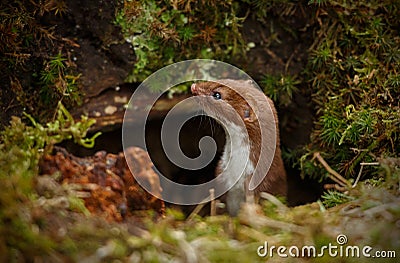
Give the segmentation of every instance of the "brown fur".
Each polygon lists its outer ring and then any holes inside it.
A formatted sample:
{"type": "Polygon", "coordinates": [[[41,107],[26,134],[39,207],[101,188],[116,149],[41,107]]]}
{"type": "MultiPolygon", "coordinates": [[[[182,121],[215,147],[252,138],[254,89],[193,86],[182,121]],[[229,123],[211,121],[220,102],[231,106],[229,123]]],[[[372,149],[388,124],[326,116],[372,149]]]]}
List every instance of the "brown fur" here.
{"type": "MultiPolygon", "coordinates": [[[[212,98],[213,92],[220,92],[222,100],[230,104],[241,117],[245,124],[249,135],[250,145],[250,160],[255,164],[259,158],[261,147],[261,139],[260,124],[267,131],[266,136],[267,141],[273,134],[273,130],[271,125],[275,125],[276,138],[275,153],[271,166],[267,174],[264,178],[262,182],[255,190],[256,195],[262,192],[267,192],[275,195],[287,197],[287,191],[286,174],[281,155],[278,122],[276,111],[273,102],[258,89],[254,85],[251,81],[231,80],[219,80],[222,84],[214,82],[205,82],[197,83],[192,86],[192,93],[195,95],[210,96],[208,102],[203,104],[203,107],[206,112],[212,112],[229,120],[235,119],[228,115],[226,109],[227,105],[212,98]],[[256,106],[253,112],[247,102],[251,102],[256,106]],[[234,87],[239,93],[227,87],[227,86],[234,87]],[[272,110],[272,113],[269,109],[269,106],[272,110]]],[[[217,169],[216,174],[220,174],[220,164],[217,169]]],[[[263,160],[260,160],[262,165],[263,160]]]]}

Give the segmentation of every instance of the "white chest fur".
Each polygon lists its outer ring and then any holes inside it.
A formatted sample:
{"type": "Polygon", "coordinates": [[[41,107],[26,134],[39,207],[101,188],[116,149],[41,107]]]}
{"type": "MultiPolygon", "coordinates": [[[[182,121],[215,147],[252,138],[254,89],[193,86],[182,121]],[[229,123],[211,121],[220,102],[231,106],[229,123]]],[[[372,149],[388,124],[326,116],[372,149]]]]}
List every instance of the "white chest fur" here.
{"type": "Polygon", "coordinates": [[[228,212],[232,215],[236,215],[240,207],[240,204],[245,201],[246,196],[245,183],[247,177],[253,174],[254,170],[254,165],[250,159],[250,146],[248,136],[245,128],[231,123],[225,126],[227,135],[225,147],[220,163],[220,170],[225,177],[224,182],[227,185],[232,186],[227,194],[227,204],[228,212]]]}

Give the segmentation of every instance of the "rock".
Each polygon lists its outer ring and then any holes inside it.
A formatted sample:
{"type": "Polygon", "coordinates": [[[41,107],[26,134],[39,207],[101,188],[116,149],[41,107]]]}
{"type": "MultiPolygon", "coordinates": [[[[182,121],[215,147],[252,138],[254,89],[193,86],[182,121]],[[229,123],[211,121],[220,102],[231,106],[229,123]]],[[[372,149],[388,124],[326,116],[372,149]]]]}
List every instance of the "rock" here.
{"type": "Polygon", "coordinates": [[[63,148],[59,147],[54,147],[53,154],[43,156],[40,162],[40,174],[46,174],[51,175],[56,172],[60,172],[59,183],[72,185],[74,189],[81,193],[77,195],[83,198],[86,207],[92,214],[104,216],[107,220],[120,222],[125,218],[133,215],[135,211],[144,210],[154,210],[158,216],[164,216],[164,202],[160,199],[162,191],[159,181],[158,175],[152,169],[152,163],[147,153],[142,149],[135,147],[128,148],[126,152],[127,157],[126,159],[123,153],[115,154],[111,154],[104,151],[97,152],[93,156],[82,158],[73,155],[63,148]],[[157,197],[150,194],[137,183],[127,165],[127,161],[132,162],[135,169],[135,175],[144,178],[153,190],[157,197]]]}

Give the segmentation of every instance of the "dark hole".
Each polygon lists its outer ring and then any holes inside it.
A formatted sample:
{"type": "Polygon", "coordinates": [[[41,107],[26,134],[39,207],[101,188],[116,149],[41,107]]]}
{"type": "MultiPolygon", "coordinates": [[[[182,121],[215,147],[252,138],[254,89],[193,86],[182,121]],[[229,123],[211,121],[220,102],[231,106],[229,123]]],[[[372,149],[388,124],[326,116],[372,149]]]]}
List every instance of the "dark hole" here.
{"type": "MultiPolygon", "coordinates": [[[[225,142],[225,134],[222,128],[216,121],[209,117],[203,115],[194,117],[188,120],[183,126],[179,134],[179,139],[180,147],[186,156],[192,158],[196,158],[201,153],[198,146],[201,138],[205,136],[211,136],[215,141],[217,145],[217,153],[212,160],[206,167],[196,170],[183,169],[171,162],[167,157],[163,149],[161,142],[161,129],[165,115],[161,115],[148,120],[146,126],[146,146],[149,154],[156,169],[169,179],[175,182],[188,185],[194,185],[204,183],[212,180],[215,176],[215,170],[223,149],[225,142]]],[[[288,205],[293,206],[315,201],[320,197],[322,190],[321,184],[312,179],[301,179],[299,170],[295,168],[290,164],[286,164],[286,168],[288,177],[288,205]]],[[[68,151],[75,155],[82,157],[92,155],[98,151],[104,150],[109,153],[117,153],[123,151],[122,142],[122,127],[120,126],[104,133],[96,139],[96,143],[94,149],[88,149],[78,146],[71,141],[62,143],[62,146],[66,147],[68,151]]],[[[185,212],[189,212],[194,207],[181,207],[185,212]]],[[[285,139],[283,135],[281,140],[284,145],[285,139]]]]}

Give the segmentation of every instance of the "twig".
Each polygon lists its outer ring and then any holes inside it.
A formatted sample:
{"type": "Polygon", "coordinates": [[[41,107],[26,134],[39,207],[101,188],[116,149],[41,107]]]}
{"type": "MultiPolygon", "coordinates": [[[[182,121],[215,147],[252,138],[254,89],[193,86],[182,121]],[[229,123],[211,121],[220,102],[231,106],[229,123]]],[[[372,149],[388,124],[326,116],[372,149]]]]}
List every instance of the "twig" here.
{"type": "Polygon", "coordinates": [[[341,186],[337,184],[324,184],[324,189],[328,190],[330,189],[334,189],[340,192],[344,192],[349,188],[341,186]]]}
{"type": "Polygon", "coordinates": [[[74,41],[70,39],[66,38],[62,38],[63,41],[74,47],[80,48],[80,45],[78,44],[74,41]]]}
{"type": "Polygon", "coordinates": [[[285,73],[287,73],[289,66],[294,56],[297,51],[297,47],[296,50],[294,50],[288,60],[286,61],[285,66],[285,73]]]}
{"type": "Polygon", "coordinates": [[[267,200],[278,207],[280,209],[283,211],[287,211],[288,210],[287,206],[286,206],[277,198],[271,194],[266,192],[261,192],[260,195],[260,197],[266,200],[267,200]]]}
{"type": "Polygon", "coordinates": [[[356,179],[353,185],[352,184],[352,188],[355,188],[358,183],[362,173],[363,169],[364,166],[369,165],[380,165],[379,162],[374,162],[372,163],[360,163],[361,167],[360,166],[360,170],[356,179]]]}
{"type": "Polygon", "coordinates": [[[254,204],[255,202],[255,200],[254,191],[250,191],[249,189],[250,181],[251,177],[249,176],[248,175],[245,179],[245,197],[246,203],[249,203],[254,204]]]}
{"type": "Polygon", "coordinates": [[[210,194],[211,204],[210,212],[210,216],[215,216],[216,214],[216,204],[215,195],[215,191],[213,188],[209,190],[210,194]]]}
{"type": "Polygon", "coordinates": [[[322,202],[320,201],[322,200],[317,200],[317,205],[318,203],[321,212],[325,212],[326,210],[326,209],[322,202]]]}
{"type": "Polygon", "coordinates": [[[329,173],[330,175],[329,177],[334,181],[340,185],[344,187],[350,186],[350,183],[343,177],[329,166],[326,162],[322,157],[319,152],[315,152],[314,154],[314,158],[317,158],[318,160],[324,167],[329,173]]]}
{"type": "MultiPolygon", "coordinates": [[[[194,219],[194,218],[201,210],[205,205],[207,200],[211,200],[211,213],[217,214],[216,213],[216,203],[214,200],[215,196],[214,191],[214,189],[210,189],[210,196],[202,200],[200,204],[197,205],[190,215],[189,214],[188,221],[190,221],[194,219]]],[[[214,214],[210,214],[212,215],[214,214]]]]}
{"type": "Polygon", "coordinates": [[[199,204],[198,204],[188,217],[187,221],[188,219],[188,221],[192,221],[197,214],[198,216],[198,214],[204,206],[206,204],[203,202],[199,204]]]}
{"type": "Polygon", "coordinates": [[[297,233],[303,235],[307,235],[309,229],[305,226],[296,225],[296,224],[273,219],[265,216],[257,212],[257,207],[259,206],[253,205],[245,205],[239,215],[239,219],[242,224],[246,224],[255,228],[259,228],[268,227],[292,232],[297,233]]]}
{"type": "Polygon", "coordinates": [[[241,225],[238,229],[237,231],[242,235],[246,236],[253,240],[258,240],[259,242],[263,242],[267,240],[271,243],[278,243],[280,242],[279,237],[273,236],[269,236],[265,234],[261,231],[256,230],[255,228],[249,227],[245,225],[241,225]]]}
{"type": "Polygon", "coordinates": [[[282,59],[278,56],[271,50],[269,48],[265,47],[264,49],[269,56],[271,56],[272,59],[277,61],[280,65],[285,65],[285,64],[282,59]]]}

